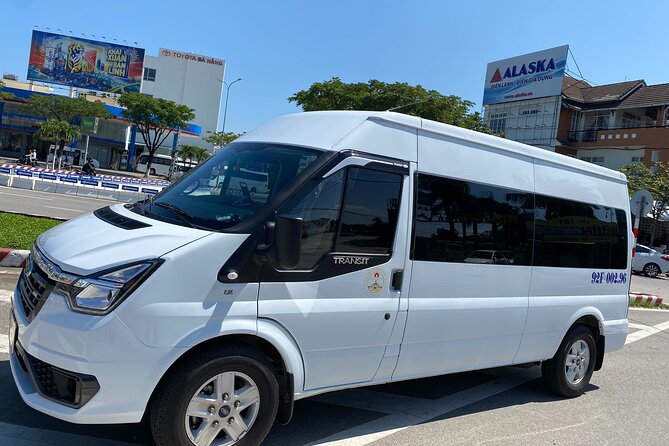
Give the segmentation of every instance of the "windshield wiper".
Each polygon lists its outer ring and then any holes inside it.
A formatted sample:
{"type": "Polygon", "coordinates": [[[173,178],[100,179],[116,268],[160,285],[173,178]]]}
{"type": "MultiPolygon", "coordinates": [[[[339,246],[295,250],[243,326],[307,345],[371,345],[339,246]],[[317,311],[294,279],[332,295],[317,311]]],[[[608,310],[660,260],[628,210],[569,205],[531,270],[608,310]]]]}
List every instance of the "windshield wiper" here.
{"type": "Polygon", "coordinates": [[[154,201],[152,204],[161,207],[172,210],[178,218],[192,228],[207,229],[201,226],[196,225],[191,221],[194,217],[187,212],[177,206],[170,203],[154,201]]]}

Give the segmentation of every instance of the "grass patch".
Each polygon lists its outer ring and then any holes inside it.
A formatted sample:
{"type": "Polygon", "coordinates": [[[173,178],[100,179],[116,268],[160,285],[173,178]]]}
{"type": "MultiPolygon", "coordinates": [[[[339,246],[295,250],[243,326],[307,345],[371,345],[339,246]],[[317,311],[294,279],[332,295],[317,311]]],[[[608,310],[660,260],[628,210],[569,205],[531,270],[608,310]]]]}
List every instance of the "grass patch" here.
{"type": "Polygon", "coordinates": [[[645,308],[656,309],[669,310],[669,305],[663,303],[658,306],[648,302],[638,303],[634,302],[636,303],[630,303],[629,307],[634,308],[645,308]]]}
{"type": "Polygon", "coordinates": [[[0,248],[22,249],[29,250],[39,235],[49,229],[62,222],[54,219],[39,217],[32,217],[16,214],[0,212],[0,248]]]}

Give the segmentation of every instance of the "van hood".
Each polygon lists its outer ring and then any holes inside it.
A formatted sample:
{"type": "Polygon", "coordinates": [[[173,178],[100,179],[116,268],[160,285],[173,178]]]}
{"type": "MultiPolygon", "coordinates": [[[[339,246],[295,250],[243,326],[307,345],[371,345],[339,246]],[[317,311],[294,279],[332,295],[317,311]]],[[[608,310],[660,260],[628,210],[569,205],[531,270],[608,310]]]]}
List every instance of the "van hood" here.
{"type": "Polygon", "coordinates": [[[150,225],[137,229],[125,229],[112,224],[91,213],[63,223],[40,235],[37,241],[37,245],[41,252],[65,271],[79,275],[87,275],[94,272],[136,261],[157,258],[173,250],[211,234],[206,231],[184,227],[149,218],[133,213],[120,204],[110,207],[115,213],[136,221],[150,225]]]}

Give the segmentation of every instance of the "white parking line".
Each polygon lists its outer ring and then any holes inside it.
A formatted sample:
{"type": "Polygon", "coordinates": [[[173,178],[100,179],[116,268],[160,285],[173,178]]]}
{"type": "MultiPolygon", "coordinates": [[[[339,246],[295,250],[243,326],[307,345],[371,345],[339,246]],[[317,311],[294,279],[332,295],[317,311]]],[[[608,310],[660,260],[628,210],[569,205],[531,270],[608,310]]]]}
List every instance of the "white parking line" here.
{"type": "Polygon", "coordinates": [[[628,325],[630,328],[639,329],[645,329],[649,327],[648,325],[639,324],[633,323],[628,323],[628,325]]]}
{"type": "Polygon", "coordinates": [[[65,208],[61,207],[45,206],[44,207],[46,208],[55,209],[59,210],[77,212],[82,213],[89,212],[89,211],[73,209],[65,208]]]}
{"type": "Polygon", "coordinates": [[[313,400],[329,404],[390,414],[397,413],[399,406],[404,410],[410,411],[415,407],[419,407],[425,404],[426,399],[364,389],[349,390],[325,394],[312,398],[313,400]]]}
{"type": "Polygon", "coordinates": [[[0,192],[0,195],[7,195],[20,197],[32,199],[50,201],[54,201],[54,199],[50,198],[46,198],[29,195],[16,194],[12,193],[4,192],[0,192]]]}
{"type": "Polygon", "coordinates": [[[648,326],[636,332],[628,334],[625,344],[627,344],[643,339],[652,335],[660,333],[664,331],[669,331],[669,321],[664,322],[653,326],[648,326]]]}
{"type": "Polygon", "coordinates": [[[9,352],[9,340],[8,335],[4,334],[0,334],[0,354],[8,354],[9,352]]]}
{"type": "Polygon", "coordinates": [[[410,410],[406,410],[399,404],[397,409],[392,414],[332,435],[310,444],[325,446],[363,446],[401,431],[418,424],[506,391],[540,377],[539,368],[527,369],[502,368],[497,370],[502,376],[490,382],[435,400],[423,399],[421,405],[410,410]]]}
{"type": "Polygon", "coordinates": [[[11,302],[10,301],[10,296],[12,295],[13,291],[3,290],[0,289],[0,302],[7,303],[11,302]]]}

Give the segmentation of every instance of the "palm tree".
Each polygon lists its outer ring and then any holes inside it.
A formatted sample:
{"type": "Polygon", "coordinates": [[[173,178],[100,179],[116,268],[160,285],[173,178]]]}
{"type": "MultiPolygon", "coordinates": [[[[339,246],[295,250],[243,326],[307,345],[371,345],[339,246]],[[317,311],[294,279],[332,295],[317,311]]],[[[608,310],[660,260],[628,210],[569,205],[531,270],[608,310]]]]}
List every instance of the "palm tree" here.
{"type": "Polygon", "coordinates": [[[198,164],[202,162],[207,159],[210,155],[207,151],[207,150],[201,147],[195,147],[193,153],[193,158],[196,160],[198,164]]]}
{"type": "Polygon", "coordinates": [[[196,163],[200,163],[209,157],[210,155],[207,150],[201,147],[192,145],[181,145],[177,151],[177,155],[182,163],[187,164],[195,162],[196,163]]]}
{"type": "Polygon", "coordinates": [[[194,160],[194,150],[198,147],[193,145],[183,144],[185,145],[180,145],[175,155],[180,159],[181,162],[185,164],[189,163],[194,160]]]}
{"type": "MultiPolygon", "coordinates": [[[[49,119],[39,125],[39,128],[34,135],[38,140],[56,143],[63,141],[71,141],[80,136],[79,129],[75,126],[70,124],[66,121],[57,119],[49,119]]],[[[57,153],[54,152],[53,164],[53,168],[55,168],[57,153]]],[[[60,160],[59,162],[59,168],[60,166],[60,160]]]]}

